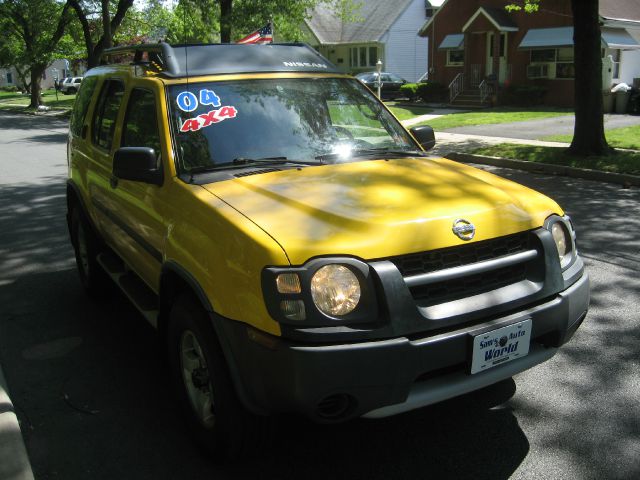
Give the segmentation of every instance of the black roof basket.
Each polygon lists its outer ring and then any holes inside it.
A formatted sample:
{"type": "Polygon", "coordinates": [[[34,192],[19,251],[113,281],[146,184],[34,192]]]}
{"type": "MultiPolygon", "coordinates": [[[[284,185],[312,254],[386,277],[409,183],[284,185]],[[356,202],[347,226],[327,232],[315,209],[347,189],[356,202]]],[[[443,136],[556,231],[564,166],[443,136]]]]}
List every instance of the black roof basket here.
{"type": "Polygon", "coordinates": [[[305,43],[292,43],[257,45],[249,44],[196,44],[174,45],[162,42],[155,44],[144,44],[111,48],[104,51],[102,55],[102,64],[108,64],[106,57],[122,54],[133,54],[133,64],[149,66],[165,76],[171,78],[201,75],[280,72],[342,73],[338,68],[305,43]]]}

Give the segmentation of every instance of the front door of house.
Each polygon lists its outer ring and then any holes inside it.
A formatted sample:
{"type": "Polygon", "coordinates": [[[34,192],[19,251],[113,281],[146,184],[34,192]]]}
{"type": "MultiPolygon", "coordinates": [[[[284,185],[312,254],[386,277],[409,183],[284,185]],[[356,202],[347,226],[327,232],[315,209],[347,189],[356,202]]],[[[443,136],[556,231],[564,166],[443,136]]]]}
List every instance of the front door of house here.
{"type": "Polygon", "coordinates": [[[487,44],[486,67],[487,75],[496,73],[499,83],[504,83],[507,79],[507,51],[506,47],[507,43],[507,32],[500,32],[500,45],[498,54],[499,56],[499,72],[494,72],[493,41],[494,43],[494,32],[489,32],[487,35],[487,44]]]}

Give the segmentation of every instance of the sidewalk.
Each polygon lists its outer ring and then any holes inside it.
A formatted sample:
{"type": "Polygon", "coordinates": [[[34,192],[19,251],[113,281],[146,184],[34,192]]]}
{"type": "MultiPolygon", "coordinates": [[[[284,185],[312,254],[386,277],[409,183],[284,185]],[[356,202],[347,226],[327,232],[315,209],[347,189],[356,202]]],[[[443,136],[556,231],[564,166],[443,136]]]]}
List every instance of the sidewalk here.
{"type": "Polygon", "coordinates": [[[13,405],[8,395],[6,382],[2,371],[0,367],[0,480],[34,480],[34,478],[20,429],[13,405]]]}
{"type": "Polygon", "coordinates": [[[570,143],[553,142],[536,140],[505,137],[500,137],[442,132],[435,132],[436,140],[436,146],[429,152],[434,154],[443,156],[451,152],[462,153],[466,153],[478,148],[495,145],[503,143],[553,147],[569,147],[570,143]]]}
{"type": "MultiPolygon", "coordinates": [[[[436,145],[429,153],[443,156],[452,152],[461,153],[465,153],[478,148],[495,145],[503,143],[518,144],[524,144],[538,146],[561,147],[569,147],[568,143],[542,141],[523,138],[503,137],[482,135],[463,133],[456,133],[435,131],[436,145]]],[[[452,113],[459,113],[463,112],[462,110],[448,109],[434,109],[433,113],[423,115],[402,121],[402,124],[406,127],[431,120],[452,113]]]]}

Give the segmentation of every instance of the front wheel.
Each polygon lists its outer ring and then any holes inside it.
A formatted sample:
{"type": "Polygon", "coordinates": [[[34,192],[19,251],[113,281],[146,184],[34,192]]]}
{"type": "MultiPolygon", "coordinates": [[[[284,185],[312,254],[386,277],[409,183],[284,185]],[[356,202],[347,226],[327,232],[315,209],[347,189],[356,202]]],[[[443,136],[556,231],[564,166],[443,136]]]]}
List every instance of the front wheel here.
{"type": "Polygon", "coordinates": [[[216,334],[207,314],[194,297],[187,295],[181,295],[172,307],[169,318],[168,339],[169,361],[173,382],[188,425],[199,443],[207,452],[218,458],[228,458],[235,459],[254,452],[264,432],[265,420],[248,412],[237,397],[227,364],[216,334]]]}

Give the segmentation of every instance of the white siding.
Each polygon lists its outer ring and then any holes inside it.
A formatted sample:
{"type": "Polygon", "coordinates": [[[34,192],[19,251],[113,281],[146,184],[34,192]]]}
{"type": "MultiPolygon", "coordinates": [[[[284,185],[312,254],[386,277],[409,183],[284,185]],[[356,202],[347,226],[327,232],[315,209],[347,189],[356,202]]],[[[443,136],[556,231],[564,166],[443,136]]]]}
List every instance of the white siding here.
{"type": "Polygon", "coordinates": [[[426,21],[424,0],[414,0],[400,16],[381,40],[386,43],[384,71],[396,73],[410,82],[414,82],[427,71],[428,40],[418,36],[418,31],[426,21]]]}
{"type": "MultiPolygon", "coordinates": [[[[622,51],[621,60],[620,77],[619,81],[626,83],[631,86],[633,85],[633,78],[640,78],[640,50],[627,50],[622,51]]],[[[628,28],[627,31],[640,43],[640,29],[634,29],[628,28]]]]}

